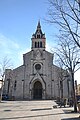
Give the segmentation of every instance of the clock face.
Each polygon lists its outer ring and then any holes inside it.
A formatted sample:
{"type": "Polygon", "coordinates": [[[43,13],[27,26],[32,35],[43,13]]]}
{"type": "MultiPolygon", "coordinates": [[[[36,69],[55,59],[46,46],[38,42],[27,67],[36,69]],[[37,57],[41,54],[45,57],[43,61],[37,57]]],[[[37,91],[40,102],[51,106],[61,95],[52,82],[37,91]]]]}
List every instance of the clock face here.
{"type": "Polygon", "coordinates": [[[35,67],[36,70],[40,70],[41,69],[41,65],[40,64],[36,64],[35,67]]]}

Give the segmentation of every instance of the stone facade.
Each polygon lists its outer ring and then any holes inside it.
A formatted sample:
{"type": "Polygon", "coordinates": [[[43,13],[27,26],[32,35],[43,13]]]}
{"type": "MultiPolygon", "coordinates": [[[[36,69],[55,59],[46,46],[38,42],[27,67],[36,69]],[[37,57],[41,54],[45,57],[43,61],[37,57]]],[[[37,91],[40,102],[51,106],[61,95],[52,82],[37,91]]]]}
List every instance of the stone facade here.
{"type": "Polygon", "coordinates": [[[80,96],[80,84],[78,84],[77,87],[76,94],[80,96]]]}
{"type": "MultiPolygon", "coordinates": [[[[65,80],[61,82],[59,75],[60,75],[61,69],[53,64],[53,54],[45,50],[46,42],[45,34],[43,34],[41,28],[40,22],[39,20],[35,34],[33,34],[31,39],[32,41],[31,51],[25,54],[23,54],[23,65],[22,65],[17,68],[12,70],[8,69],[5,72],[5,77],[3,93],[6,94],[8,94],[9,98],[17,100],[24,100],[41,99],[53,99],[59,97],[68,97],[71,91],[69,90],[68,89],[67,79],[65,77],[65,80]]],[[[63,71],[64,75],[66,72],[64,69],[63,71]]]]}

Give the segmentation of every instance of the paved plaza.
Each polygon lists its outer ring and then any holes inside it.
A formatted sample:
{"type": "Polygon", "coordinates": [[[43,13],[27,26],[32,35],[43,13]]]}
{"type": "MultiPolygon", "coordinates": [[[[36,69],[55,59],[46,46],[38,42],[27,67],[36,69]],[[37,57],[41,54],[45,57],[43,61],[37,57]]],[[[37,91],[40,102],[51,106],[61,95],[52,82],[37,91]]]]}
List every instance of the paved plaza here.
{"type": "Polygon", "coordinates": [[[2,101],[0,104],[0,120],[80,120],[79,115],[79,113],[72,113],[70,112],[74,109],[73,108],[65,107],[67,108],[62,108],[56,107],[58,108],[53,108],[54,104],[55,105],[57,104],[52,100],[40,100],[42,101],[38,100],[40,101],[2,101]]]}

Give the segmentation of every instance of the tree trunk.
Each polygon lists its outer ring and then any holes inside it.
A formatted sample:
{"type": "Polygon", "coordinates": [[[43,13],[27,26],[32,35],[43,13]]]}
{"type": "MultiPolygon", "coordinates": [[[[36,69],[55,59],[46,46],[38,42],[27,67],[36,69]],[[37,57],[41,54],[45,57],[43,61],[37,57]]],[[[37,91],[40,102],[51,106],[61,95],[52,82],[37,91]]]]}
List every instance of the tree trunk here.
{"type": "Polygon", "coordinates": [[[77,102],[75,92],[74,79],[74,74],[75,73],[71,72],[72,78],[72,86],[73,98],[73,102],[74,108],[74,112],[77,112],[77,102]]]}

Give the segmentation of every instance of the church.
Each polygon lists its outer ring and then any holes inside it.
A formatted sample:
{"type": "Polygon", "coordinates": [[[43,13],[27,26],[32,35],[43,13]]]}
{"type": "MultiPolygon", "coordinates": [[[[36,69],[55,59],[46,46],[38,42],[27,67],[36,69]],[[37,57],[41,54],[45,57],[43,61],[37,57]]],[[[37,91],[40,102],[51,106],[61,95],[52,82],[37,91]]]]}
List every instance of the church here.
{"type": "MultiPolygon", "coordinates": [[[[12,98],[15,100],[36,100],[43,99],[41,100],[52,99],[56,99],[57,97],[62,98],[60,97],[68,98],[70,95],[71,94],[70,83],[67,78],[63,78],[66,80],[61,79],[60,77],[61,69],[65,75],[66,73],[66,71],[53,64],[53,60],[54,56],[53,54],[47,51],[46,50],[46,39],[45,35],[42,31],[40,23],[40,21],[39,21],[35,32],[32,36],[31,41],[32,42],[31,47],[31,51],[27,52],[28,53],[23,54],[23,64],[20,66],[12,70],[10,69],[6,69],[5,72],[5,77],[3,89],[3,94],[7,94],[11,100],[12,98]]],[[[64,77],[63,75],[62,77],[64,77]]]]}

